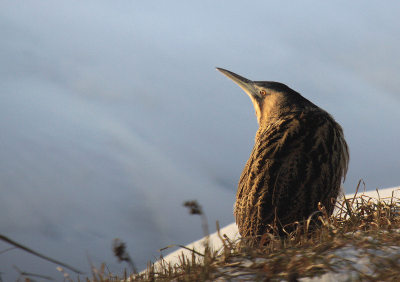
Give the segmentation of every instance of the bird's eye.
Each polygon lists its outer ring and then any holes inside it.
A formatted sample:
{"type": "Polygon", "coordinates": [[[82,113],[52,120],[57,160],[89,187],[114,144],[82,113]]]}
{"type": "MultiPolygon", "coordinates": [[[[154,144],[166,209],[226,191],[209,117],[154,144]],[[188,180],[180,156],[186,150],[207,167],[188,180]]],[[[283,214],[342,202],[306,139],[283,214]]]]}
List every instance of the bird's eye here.
{"type": "Polygon", "coordinates": [[[265,96],[266,95],[266,91],[265,90],[261,90],[260,93],[261,95],[265,96]]]}

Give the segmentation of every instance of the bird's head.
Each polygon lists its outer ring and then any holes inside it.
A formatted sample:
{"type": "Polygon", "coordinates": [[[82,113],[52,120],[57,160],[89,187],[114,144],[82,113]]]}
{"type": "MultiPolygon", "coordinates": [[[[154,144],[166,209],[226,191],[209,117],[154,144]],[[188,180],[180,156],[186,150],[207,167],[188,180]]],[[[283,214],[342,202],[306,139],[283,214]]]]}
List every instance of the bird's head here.
{"type": "Polygon", "coordinates": [[[264,81],[252,81],[225,69],[217,68],[218,72],[219,71],[236,83],[245,91],[252,100],[255,110],[257,119],[260,126],[269,119],[273,117],[279,118],[278,117],[288,112],[292,112],[307,108],[317,107],[301,95],[284,84],[278,82],[264,81]]]}

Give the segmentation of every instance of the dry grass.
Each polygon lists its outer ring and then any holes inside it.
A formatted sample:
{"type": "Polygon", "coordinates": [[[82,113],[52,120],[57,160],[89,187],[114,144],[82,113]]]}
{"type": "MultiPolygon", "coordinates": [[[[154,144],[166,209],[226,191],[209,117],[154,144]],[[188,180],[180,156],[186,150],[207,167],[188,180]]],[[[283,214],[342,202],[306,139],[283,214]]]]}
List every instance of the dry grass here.
{"type": "MultiPolygon", "coordinates": [[[[103,264],[99,269],[92,267],[92,278],[78,278],[78,281],[108,282],[117,281],[238,281],[297,281],[301,278],[308,277],[318,277],[328,272],[335,273],[344,273],[349,281],[398,281],[400,274],[400,199],[394,197],[386,198],[373,198],[362,195],[356,193],[353,198],[343,199],[336,203],[337,208],[335,213],[331,216],[327,215],[323,206],[308,221],[295,223],[296,230],[284,238],[274,236],[273,232],[255,240],[247,240],[241,239],[232,241],[224,235],[218,234],[224,245],[219,250],[214,250],[206,244],[204,252],[200,253],[193,251],[190,257],[184,255],[180,256],[180,262],[173,264],[166,261],[161,257],[157,263],[149,263],[146,271],[139,274],[133,271],[129,274],[125,273],[122,277],[113,275],[103,264]],[[318,223],[317,227],[309,228],[311,219],[318,223]],[[357,263],[364,261],[369,263],[365,263],[357,263]]],[[[129,255],[122,250],[117,248],[120,260],[130,261],[129,255]]],[[[64,270],[60,270],[64,275],[66,281],[73,281],[64,270]]],[[[203,215],[200,207],[200,212],[193,213],[203,215]]]]}
{"type": "Polygon", "coordinates": [[[218,250],[213,250],[206,246],[204,253],[192,252],[192,257],[180,256],[180,263],[172,264],[162,258],[155,264],[149,264],[147,270],[140,274],[122,277],[112,277],[103,275],[103,279],[95,278],[86,281],[223,281],[297,281],[301,278],[308,277],[318,277],[328,272],[335,273],[344,273],[349,281],[397,281],[400,276],[400,199],[394,197],[386,198],[373,198],[360,194],[353,197],[336,202],[337,210],[331,217],[327,215],[322,205],[314,215],[315,221],[319,223],[317,228],[309,228],[311,217],[308,221],[294,223],[298,229],[285,238],[280,238],[271,234],[267,234],[256,240],[239,240],[232,242],[229,238],[219,235],[224,245],[218,250]]]}

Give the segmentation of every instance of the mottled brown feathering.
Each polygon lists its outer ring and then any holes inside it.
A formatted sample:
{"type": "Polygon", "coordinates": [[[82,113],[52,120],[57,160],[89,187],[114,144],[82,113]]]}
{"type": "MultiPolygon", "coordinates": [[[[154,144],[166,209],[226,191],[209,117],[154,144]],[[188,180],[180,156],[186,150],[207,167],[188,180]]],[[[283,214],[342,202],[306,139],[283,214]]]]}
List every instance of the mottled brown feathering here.
{"type": "Polygon", "coordinates": [[[341,126],[325,111],[315,105],[296,92],[285,85],[277,82],[251,81],[226,70],[218,69],[244,89],[250,97],[254,105],[259,125],[253,150],[240,178],[237,194],[234,213],[240,234],[244,237],[262,235],[268,226],[274,226],[278,221],[279,228],[288,224],[306,219],[317,209],[319,201],[325,206],[329,214],[333,213],[334,206],[331,201],[338,197],[342,180],[346,175],[349,159],[348,149],[341,126]]]}

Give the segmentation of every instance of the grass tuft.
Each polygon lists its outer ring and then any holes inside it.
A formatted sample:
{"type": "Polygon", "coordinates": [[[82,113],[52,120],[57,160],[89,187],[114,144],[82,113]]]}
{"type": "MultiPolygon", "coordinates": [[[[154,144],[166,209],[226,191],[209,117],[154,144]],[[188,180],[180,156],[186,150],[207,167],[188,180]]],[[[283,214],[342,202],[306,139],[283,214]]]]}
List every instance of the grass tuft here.
{"type": "Polygon", "coordinates": [[[400,274],[400,207],[400,199],[393,196],[388,198],[380,198],[379,193],[377,198],[370,197],[362,194],[357,195],[361,181],[353,198],[345,198],[336,202],[336,208],[333,216],[328,216],[324,206],[319,205],[315,214],[306,221],[293,223],[295,230],[284,238],[276,236],[273,232],[264,235],[260,238],[239,239],[234,242],[222,234],[217,233],[223,244],[219,250],[214,250],[208,245],[200,256],[198,252],[193,250],[191,257],[181,255],[177,264],[172,264],[162,258],[155,264],[149,264],[148,269],[130,281],[292,281],[297,281],[302,278],[309,277],[319,277],[327,273],[342,274],[350,281],[396,281],[400,274]],[[310,222],[316,217],[317,227],[310,229],[310,222]]]}

